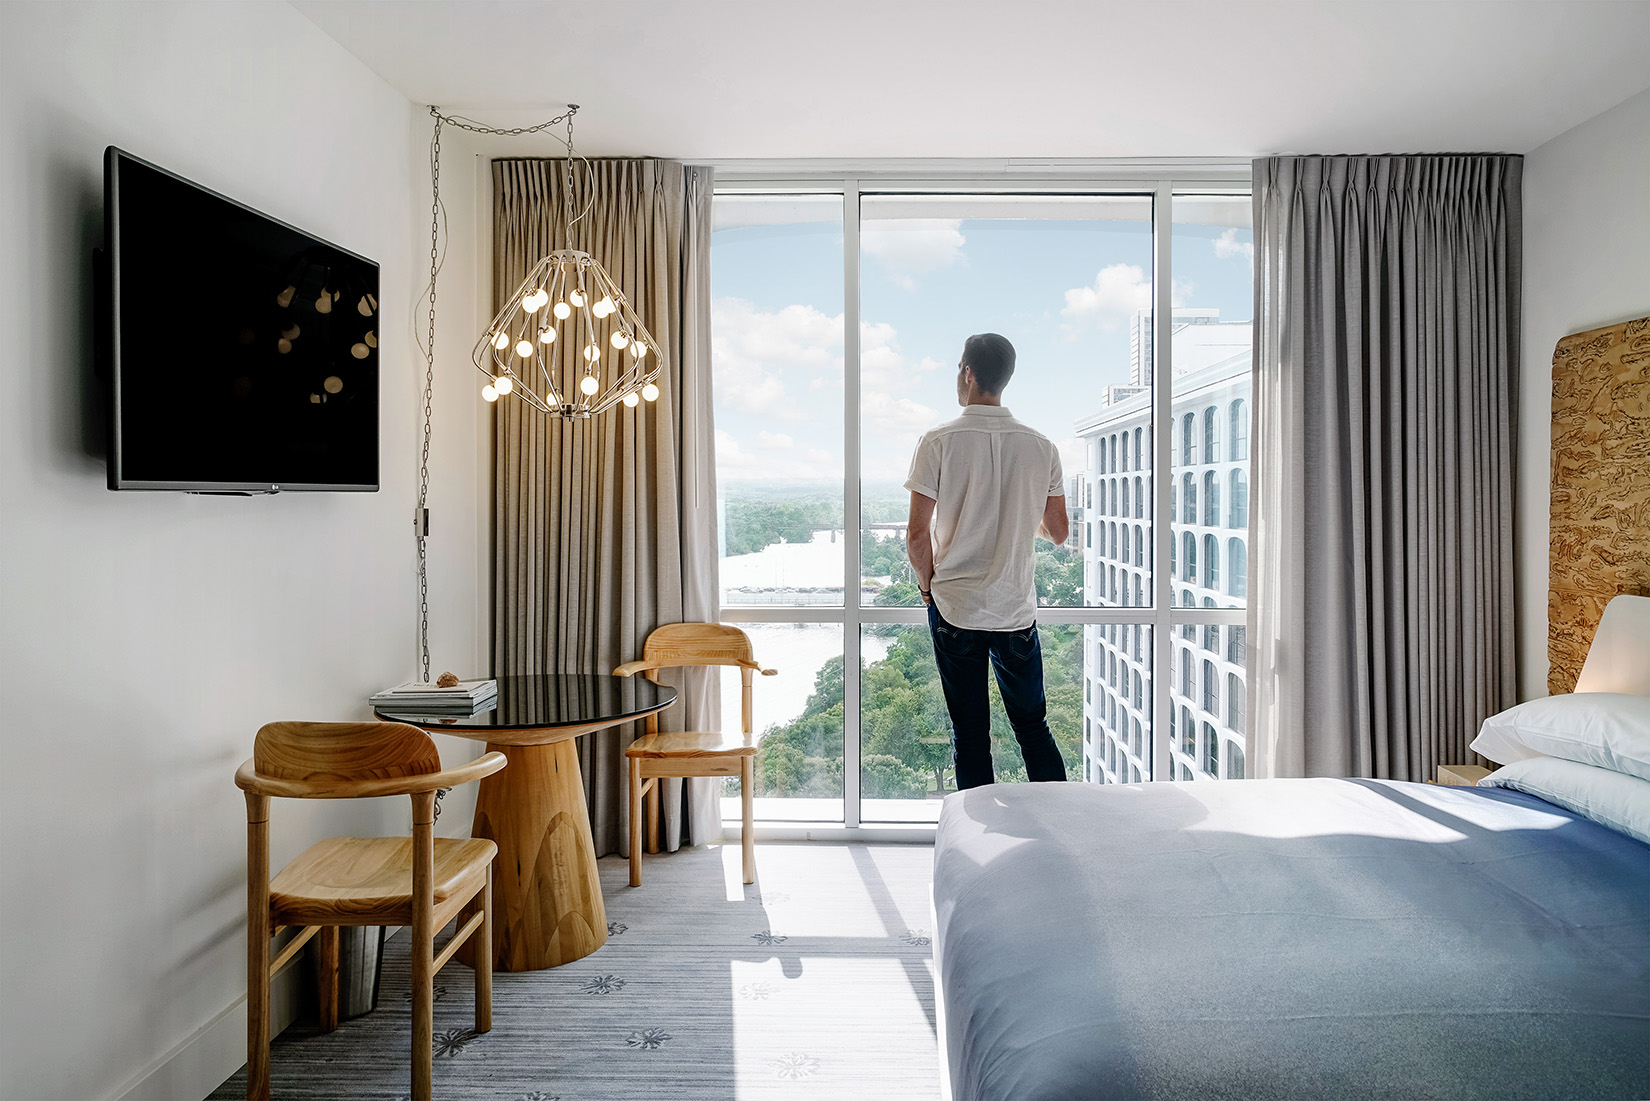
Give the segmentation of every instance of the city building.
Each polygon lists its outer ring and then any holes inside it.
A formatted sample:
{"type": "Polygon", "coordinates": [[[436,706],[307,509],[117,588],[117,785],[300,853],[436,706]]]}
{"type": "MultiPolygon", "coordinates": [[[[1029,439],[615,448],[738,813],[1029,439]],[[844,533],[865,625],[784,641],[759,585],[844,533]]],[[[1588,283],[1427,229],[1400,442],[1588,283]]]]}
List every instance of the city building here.
{"type": "MultiPolygon", "coordinates": [[[[1170,558],[1175,598],[1184,607],[1242,607],[1246,593],[1251,323],[1220,321],[1218,309],[1174,310],[1170,558]]],[[[1144,608],[1150,604],[1153,533],[1151,310],[1139,310],[1131,320],[1131,386],[1108,388],[1102,410],[1075,425],[1085,445],[1086,465],[1073,501],[1080,514],[1086,604],[1099,607],[1144,608]]],[[[1245,629],[1241,626],[1185,626],[1178,629],[1173,645],[1170,725],[1167,731],[1171,779],[1242,778],[1245,768],[1245,629]]],[[[1150,623],[1088,625],[1084,627],[1084,780],[1130,784],[1152,778],[1151,705],[1152,648],[1150,623]]]]}

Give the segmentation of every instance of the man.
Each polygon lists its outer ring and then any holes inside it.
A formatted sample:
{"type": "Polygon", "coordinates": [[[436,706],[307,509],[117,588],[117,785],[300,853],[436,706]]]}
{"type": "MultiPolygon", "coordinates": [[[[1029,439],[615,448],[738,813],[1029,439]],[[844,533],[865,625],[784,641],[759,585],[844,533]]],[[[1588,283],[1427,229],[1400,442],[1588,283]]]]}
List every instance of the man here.
{"type": "Polygon", "coordinates": [[[1012,417],[1000,398],[1016,366],[1013,345],[999,334],[969,336],[959,365],[957,392],[963,415],[930,431],[919,441],[905,487],[911,492],[907,550],[928,614],[936,660],[953,729],[955,774],[959,790],[994,782],[991,756],[987,662],[992,666],[1030,781],[1065,781],[1066,768],[1047,724],[1040,643],[1035,620],[1034,537],[1040,534],[1058,546],[1069,534],[1060,458],[1052,441],[1012,417]]]}

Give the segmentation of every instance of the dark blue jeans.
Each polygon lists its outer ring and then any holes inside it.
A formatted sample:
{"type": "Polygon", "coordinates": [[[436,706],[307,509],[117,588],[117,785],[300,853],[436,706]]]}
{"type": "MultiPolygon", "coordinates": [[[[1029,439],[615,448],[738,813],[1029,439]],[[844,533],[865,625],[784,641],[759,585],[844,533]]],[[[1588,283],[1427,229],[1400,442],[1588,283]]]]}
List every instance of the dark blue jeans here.
{"type": "Polygon", "coordinates": [[[1035,624],[1025,630],[999,632],[959,628],[946,621],[932,603],[928,604],[928,618],[940,678],[953,728],[955,776],[959,791],[994,782],[990,742],[990,718],[987,664],[993,669],[1030,781],[1066,781],[1066,768],[1047,724],[1040,639],[1035,624]]]}

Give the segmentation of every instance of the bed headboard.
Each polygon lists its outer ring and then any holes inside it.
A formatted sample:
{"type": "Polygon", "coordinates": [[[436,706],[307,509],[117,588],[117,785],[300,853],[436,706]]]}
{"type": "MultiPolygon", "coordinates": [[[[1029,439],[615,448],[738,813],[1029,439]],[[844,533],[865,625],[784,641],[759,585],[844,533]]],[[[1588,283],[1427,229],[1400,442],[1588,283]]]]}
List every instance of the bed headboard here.
{"type": "Polygon", "coordinates": [[[1549,694],[1572,691],[1606,600],[1618,593],[1650,596],[1650,442],[1644,427],[1650,420],[1650,316],[1561,338],[1555,349],[1553,363],[1548,622],[1549,694]]]}
{"type": "Polygon", "coordinates": [[[1617,595],[1606,606],[1575,685],[1577,692],[1617,692],[1650,696],[1650,597],[1617,595]]]}

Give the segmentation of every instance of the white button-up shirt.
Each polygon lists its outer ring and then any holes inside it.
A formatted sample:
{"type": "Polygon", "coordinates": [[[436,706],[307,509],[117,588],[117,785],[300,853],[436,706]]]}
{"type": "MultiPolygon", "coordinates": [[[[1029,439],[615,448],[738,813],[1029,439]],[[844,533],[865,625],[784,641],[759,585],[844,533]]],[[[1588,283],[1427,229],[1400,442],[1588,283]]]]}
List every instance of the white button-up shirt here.
{"type": "Polygon", "coordinates": [[[936,500],[932,524],[934,572],[929,591],[942,618],[958,627],[991,631],[1023,630],[1035,623],[1036,609],[1033,544],[1049,497],[1064,496],[1063,473],[1057,447],[1042,434],[1014,419],[1007,407],[968,404],[959,417],[924,434],[915,451],[905,488],[936,500]]]}

